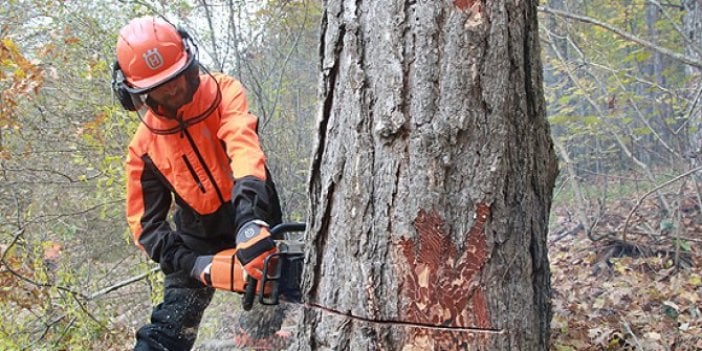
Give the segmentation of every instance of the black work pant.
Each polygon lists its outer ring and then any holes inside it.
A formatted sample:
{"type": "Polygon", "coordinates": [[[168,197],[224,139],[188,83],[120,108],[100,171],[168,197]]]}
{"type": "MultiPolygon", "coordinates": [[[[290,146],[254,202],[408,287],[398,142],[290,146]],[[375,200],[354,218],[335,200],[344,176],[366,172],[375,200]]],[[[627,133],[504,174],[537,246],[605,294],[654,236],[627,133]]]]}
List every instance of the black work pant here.
{"type": "MultiPolygon", "coordinates": [[[[150,323],[143,326],[137,331],[135,351],[190,351],[196,339],[199,325],[205,310],[212,300],[215,290],[190,277],[187,273],[180,271],[166,275],[164,285],[164,301],[153,309],[150,323]]],[[[256,313],[243,313],[240,317],[240,324],[247,334],[255,338],[265,338],[279,330],[284,316],[284,311],[279,307],[274,308],[263,307],[256,313]]],[[[302,271],[302,257],[294,259],[286,264],[282,275],[280,290],[283,299],[293,302],[300,302],[301,298],[299,287],[299,282],[302,271]]]]}
{"type": "Polygon", "coordinates": [[[210,304],[215,289],[207,287],[184,272],[180,271],[166,275],[164,285],[164,301],[153,309],[150,322],[139,329],[136,336],[137,340],[134,351],[186,351],[191,349],[196,339],[199,325],[205,309],[210,304]]]}

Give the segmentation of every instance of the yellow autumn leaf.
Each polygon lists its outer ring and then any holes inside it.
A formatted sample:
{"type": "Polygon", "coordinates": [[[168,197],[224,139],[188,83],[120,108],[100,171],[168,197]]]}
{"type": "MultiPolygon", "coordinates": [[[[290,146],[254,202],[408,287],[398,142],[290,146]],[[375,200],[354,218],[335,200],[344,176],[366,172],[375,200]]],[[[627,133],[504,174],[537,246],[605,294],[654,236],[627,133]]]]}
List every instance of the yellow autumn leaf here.
{"type": "Polygon", "coordinates": [[[697,274],[692,274],[688,280],[689,281],[687,282],[695,287],[702,285],[702,278],[697,274]]]}
{"type": "Polygon", "coordinates": [[[21,79],[26,78],[26,74],[24,70],[23,70],[19,67],[16,69],[15,69],[13,73],[14,75],[17,79],[21,79]]]}
{"type": "Polygon", "coordinates": [[[2,40],[2,44],[4,48],[11,52],[16,52],[18,51],[17,47],[14,43],[10,38],[3,38],[2,40]]]}

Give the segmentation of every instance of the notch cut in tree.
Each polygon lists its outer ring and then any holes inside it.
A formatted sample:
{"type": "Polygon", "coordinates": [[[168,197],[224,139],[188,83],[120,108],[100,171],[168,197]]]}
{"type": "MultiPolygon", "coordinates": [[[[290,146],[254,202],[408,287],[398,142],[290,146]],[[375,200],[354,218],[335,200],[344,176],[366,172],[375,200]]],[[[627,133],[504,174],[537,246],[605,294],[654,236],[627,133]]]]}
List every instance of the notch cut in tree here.
{"type": "Polygon", "coordinates": [[[557,164],[545,114],[535,0],[469,1],[329,0],[325,2],[321,34],[321,96],[317,142],[310,175],[310,216],[306,238],[308,245],[303,287],[306,304],[293,350],[547,350],[550,318],[550,277],[546,245],[547,224],[557,164]]]}

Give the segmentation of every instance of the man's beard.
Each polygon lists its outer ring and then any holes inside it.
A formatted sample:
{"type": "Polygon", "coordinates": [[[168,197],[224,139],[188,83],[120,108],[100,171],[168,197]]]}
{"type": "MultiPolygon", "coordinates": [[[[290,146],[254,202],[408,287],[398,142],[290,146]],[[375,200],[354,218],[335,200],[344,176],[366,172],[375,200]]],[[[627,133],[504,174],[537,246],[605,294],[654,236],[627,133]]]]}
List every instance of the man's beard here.
{"type": "Polygon", "coordinates": [[[165,116],[169,118],[176,118],[177,111],[179,109],[192,101],[194,96],[200,85],[199,70],[196,65],[196,67],[191,68],[184,72],[186,80],[186,88],[167,98],[162,101],[158,101],[152,97],[147,95],[146,103],[153,111],[159,111],[159,106],[166,112],[165,116]]]}
{"type": "Polygon", "coordinates": [[[166,110],[175,112],[179,109],[192,101],[195,91],[195,90],[190,87],[190,84],[187,84],[185,89],[179,91],[174,95],[168,98],[163,102],[161,104],[166,110]]]}

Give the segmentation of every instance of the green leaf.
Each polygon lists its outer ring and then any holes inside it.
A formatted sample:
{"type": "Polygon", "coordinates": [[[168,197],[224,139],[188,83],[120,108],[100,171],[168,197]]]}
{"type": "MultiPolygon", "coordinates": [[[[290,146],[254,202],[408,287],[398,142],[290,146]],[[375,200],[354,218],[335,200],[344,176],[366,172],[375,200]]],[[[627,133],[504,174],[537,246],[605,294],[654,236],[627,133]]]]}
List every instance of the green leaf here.
{"type": "Polygon", "coordinates": [[[668,317],[674,320],[678,319],[679,313],[679,307],[674,303],[670,301],[664,301],[663,304],[662,308],[662,312],[668,317]]]}
{"type": "Polygon", "coordinates": [[[600,123],[601,122],[599,117],[595,116],[584,116],[581,120],[586,126],[590,126],[591,127],[599,125],[600,123]]]}
{"type": "Polygon", "coordinates": [[[689,241],[681,239],[676,239],[675,242],[676,247],[685,252],[691,252],[692,248],[689,242],[689,241]]]}
{"type": "Polygon", "coordinates": [[[674,224],[672,220],[668,219],[665,219],[661,221],[660,226],[660,231],[662,231],[663,232],[672,230],[674,228],[674,224]]]}

